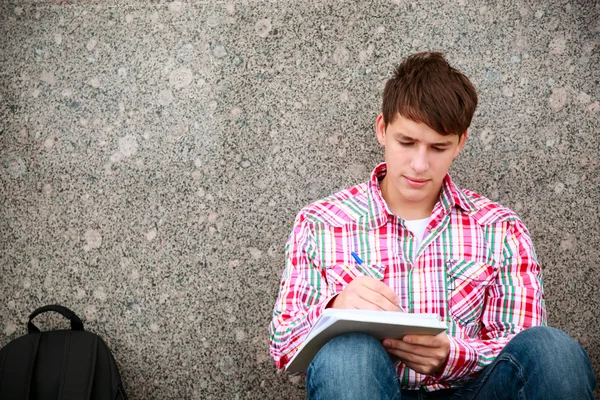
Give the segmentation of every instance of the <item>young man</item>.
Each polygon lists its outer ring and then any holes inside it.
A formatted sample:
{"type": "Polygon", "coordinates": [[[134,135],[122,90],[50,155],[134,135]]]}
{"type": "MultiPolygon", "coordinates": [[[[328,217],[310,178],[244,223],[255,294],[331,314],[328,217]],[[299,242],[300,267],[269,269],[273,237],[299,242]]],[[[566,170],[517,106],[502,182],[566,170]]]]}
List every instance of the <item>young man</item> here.
{"type": "Polygon", "coordinates": [[[334,338],[321,349],[307,370],[307,396],[316,399],[520,399],[592,399],[596,382],[589,359],[583,348],[563,332],[547,327],[540,269],[528,230],[514,212],[482,196],[455,186],[447,171],[464,146],[477,102],[476,89],[463,74],[449,65],[441,53],[425,52],[409,56],[398,68],[384,89],[382,112],[376,120],[376,137],[385,150],[385,162],[376,167],[367,183],[352,187],[309,205],[298,214],[286,247],[286,263],[270,329],[270,351],[279,369],[286,366],[323,310],[329,307],[397,311],[399,305],[408,312],[436,313],[449,323],[447,332],[437,335],[407,335],[401,340],[391,338],[380,341],[361,333],[346,334],[334,338]],[[351,255],[352,251],[364,261],[360,266],[351,255]],[[401,362],[394,364],[390,355],[401,362]]]}

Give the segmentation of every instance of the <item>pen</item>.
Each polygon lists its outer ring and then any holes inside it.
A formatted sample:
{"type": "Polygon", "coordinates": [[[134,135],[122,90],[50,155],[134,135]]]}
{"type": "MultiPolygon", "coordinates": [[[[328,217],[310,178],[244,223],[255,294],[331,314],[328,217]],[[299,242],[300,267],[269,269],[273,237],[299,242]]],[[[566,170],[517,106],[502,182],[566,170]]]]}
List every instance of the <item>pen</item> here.
{"type": "MultiPolygon", "coordinates": [[[[353,257],[358,264],[358,265],[362,265],[364,262],[355,252],[351,252],[352,257],[353,257]]],[[[404,312],[404,309],[400,306],[402,305],[398,305],[398,309],[399,308],[401,312],[404,312]]]]}
{"type": "Polygon", "coordinates": [[[354,258],[359,265],[362,265],[363,264],[363,260],[354,252],[351,252],[352,257],[354,258]]]}

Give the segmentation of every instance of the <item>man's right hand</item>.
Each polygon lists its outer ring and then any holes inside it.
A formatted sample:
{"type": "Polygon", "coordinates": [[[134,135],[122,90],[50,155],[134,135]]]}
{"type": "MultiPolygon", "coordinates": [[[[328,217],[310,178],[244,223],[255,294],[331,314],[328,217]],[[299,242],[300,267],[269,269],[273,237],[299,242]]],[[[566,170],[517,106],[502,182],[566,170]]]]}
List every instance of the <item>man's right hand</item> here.
{"type": "Polygon", "coordinates": [[[387,311],[400,311],[398,304],[400,300],[397,294],[389,287],[380,281],[373,278],[363,276],[356,278],[349,284],[335,297],[329,307],[343,309],[357,309],[387,311]]]}

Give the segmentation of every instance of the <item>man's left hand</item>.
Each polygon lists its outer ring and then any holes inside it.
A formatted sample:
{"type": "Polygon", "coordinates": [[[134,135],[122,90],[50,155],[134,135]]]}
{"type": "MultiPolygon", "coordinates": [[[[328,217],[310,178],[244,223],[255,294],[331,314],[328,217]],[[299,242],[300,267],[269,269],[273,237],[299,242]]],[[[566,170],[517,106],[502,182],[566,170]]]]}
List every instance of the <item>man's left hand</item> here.
{"type": "Polygon", "coordinates": [[[443,332],[435,336],[431,335],[405,335],[402,340],[394,339],[383,339],[383,345],[388,353],[397,356],[408,367],[419,373],[430,375],[435,373],[442,369],[448,357],[450,348],[449,340],[446,333],[443,332]]]}

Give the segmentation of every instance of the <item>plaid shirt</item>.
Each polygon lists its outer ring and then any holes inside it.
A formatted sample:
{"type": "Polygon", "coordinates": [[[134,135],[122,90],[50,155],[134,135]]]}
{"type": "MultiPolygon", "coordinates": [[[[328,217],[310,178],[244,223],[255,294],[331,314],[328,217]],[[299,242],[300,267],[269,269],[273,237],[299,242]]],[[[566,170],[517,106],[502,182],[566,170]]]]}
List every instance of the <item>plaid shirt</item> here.
{"type": "Polygon", "coordinates": [[[399,295],[402,307],[409,312],[438,313],[448,324],[450,351],[445,367],[435,375],[420,374],[400,364],[397,368],[402,388],[434,390],[457,387],[489,365],[512,337],[528,327],[546,324],[545,309],[540,267],[528,231],[517,215],[510,210],[479,195],[455,186],[449,175],[445,177],[438,201],[434,208],[421,245],[417,249],[415,238],[406,228],[403,220],[392,213],[381,194],[379,182],[386,174],[386,165],[382,162],[373,172],[370,181],[344,190],[306,207],[297,216],[286,246],[286,262],[270,328],[270,351],[278,368],[283,369],[292,358],[331,298],[342,291],[355,277],[365,275],[379,279],[399,295]],[[350,254],[354,251],[365,261],[360,267],[350,254]]]}

